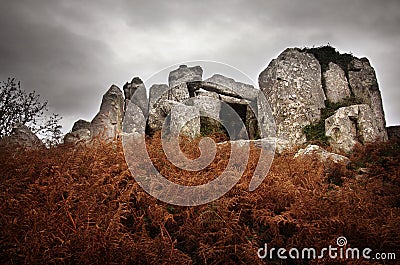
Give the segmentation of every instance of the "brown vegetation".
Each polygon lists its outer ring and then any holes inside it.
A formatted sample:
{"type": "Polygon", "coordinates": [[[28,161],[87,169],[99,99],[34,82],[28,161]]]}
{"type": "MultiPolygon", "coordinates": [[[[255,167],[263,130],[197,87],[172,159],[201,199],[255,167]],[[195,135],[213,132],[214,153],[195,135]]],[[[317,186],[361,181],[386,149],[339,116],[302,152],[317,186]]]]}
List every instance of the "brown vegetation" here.
{"type": "MultiPolygon", "coordinates": [[[[352,164],[346,168],[333,165],[325,165],[312,157],[305,160],[293,159],[293,154],[288,153],[276,157],[266,179],[256,191],[250,193],[247,188],[258,160],[258,149],[252,146],[247,170],[239,183],[227,194],[218,200],[208,204],[194,207],[179,207],[161,202],[150,196],[135,182],[125,163],[122,147],[118,142],[108,144],[100,142],[96,145],[76,148],[61,146],[47,150],[26,151],[0,150],[0,261],[4,264],[28,263],[39,264],[200,264],[261,264],[265,262],[282,264],[281,259],[262,261],[257,256],[257,249],[266,243],[274,248],[285,247],[314,247],[318,249],[336,244],[337,236],[345,236],[351,246],[361,248],[368,247],[378,252],[395,252],[400,255],[400,192],[399,141],[357,148],[352,157],[352,164]],[[359,168],[368,168],[368,173],[359,168]]],[[[200,182],[213,178],[223,171],[229,149],[226,145],[217,154],[217,159],[206,169],[200,182]]],[[[157,134],[148,144],[149,152],[155,165],[162,171],[169,163],[160,151],[160,142],[157,134]]],[[[186,173],[169,165],[168,178],[187,183],[197,183],[196,173],[186,173]]],[[[182,147],[189,156],[195,157],[199,155],[194,142],[184,142],[182,147]]],[[[332,262],[328,260],[294,261],[299,264],[320,264],[332,262]]],[[[336,259],[335,263],[349,263],[336,259]]],[[[362,261],[351,261],[358,264],[362,261]]]]}

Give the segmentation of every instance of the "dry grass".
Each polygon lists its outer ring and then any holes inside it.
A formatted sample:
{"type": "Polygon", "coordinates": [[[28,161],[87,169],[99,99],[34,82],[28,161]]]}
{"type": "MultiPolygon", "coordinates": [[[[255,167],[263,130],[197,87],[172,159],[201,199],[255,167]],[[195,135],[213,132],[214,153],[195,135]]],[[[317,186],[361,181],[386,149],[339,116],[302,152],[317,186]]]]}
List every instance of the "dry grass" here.
{"type": "MultiPolygon", "coordinates": [[[[306,160],[293,159],[293,154],[288,153],[275,158],[268,176],[256,191],[250,193],[247,188],[258,158],[258,149],[252,146],[248,165],[244,175],[239,183],[227,194],[215,202],[195,207],[178,207],[160,202],[144,192],[134,180],[126,166],[121,145],[117,142],[107,144],[100,142],[94,146],[83,146],[75,149],[67,146],[61,146],[47,150],[30,151],[0,150],[0,261],[4,264],[186,264],[260,264],[264,262],[257,257],[257,249],[266,243],[275,247],[310,247],[321,248],[334,245],[337,237],[344,235],[352,247],[368,247],[376,251],[400,253],[400,191],[399,142],[359,147],[351,158],[353,162],[349,169],[323,164],[313,157],[306,160]],[[359,167],[369,167],[369,174],[358,175],[359,167]]],[[[213,178],[225,169],[229,145],[220,149],[214,162],[201,173],[182,171],[170,164],[160,150],[159,135],[155,135],[148,143],[149,152],[155,165],[173,181],[196,185],[213,178]]],[[[181,145],[186,154],[194,158],[199,155],[195,142],[186,141],[181,145]]],[[[327,260],[304,261],[286,263],[311,264],[326,264],[327,260]]],[[[273,260],[269,263],[283,264],[281,260],[273,260]]]]}

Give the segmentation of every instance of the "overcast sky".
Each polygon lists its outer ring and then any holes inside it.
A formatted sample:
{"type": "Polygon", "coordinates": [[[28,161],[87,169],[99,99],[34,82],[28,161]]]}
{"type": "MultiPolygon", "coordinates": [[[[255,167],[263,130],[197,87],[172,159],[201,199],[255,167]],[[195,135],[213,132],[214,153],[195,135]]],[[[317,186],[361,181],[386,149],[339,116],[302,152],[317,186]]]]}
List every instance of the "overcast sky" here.
{"type": "Polygon", "coordinates": [[[63,116],[64,131],[69,131],[74,121],[81,118],[91,120],[99,108],[102,95],[113,83],[120,87],[135,76],[139,76],[144,80],[161,69],[180,62],[198,60],[213,60],[232,65],[250,76],[256,84],[259,73],[281,52],[288,47],[320,46],[330,44],[342,52],[351,52],[356,56],[369,58],[378,75],[388,125],[400,124],[400,91],[398,84],[400,77],[400,1],[355,0],[269,1],[148,1],[127,0],[123,1],[80,1],[74,0],[60,1],[0,0],[1,15],[0,20],[0,81],[12,76],[21,81],[24,89],[38,91],[41,96],[49,101],[50,110],[63,116]]]}

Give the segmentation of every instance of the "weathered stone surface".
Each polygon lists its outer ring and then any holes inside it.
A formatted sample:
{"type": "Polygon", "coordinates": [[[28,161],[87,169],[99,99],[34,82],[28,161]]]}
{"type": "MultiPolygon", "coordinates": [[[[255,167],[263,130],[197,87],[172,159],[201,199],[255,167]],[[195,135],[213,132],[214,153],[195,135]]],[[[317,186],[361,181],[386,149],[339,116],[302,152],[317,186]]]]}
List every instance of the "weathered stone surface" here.
{"type": "Polygon", "coordinates": [[[91,136],[90,131],[91,130],[83,128],[81,129],[74,130],[66,134],[64,138],[64,143],[69,144],[76,144],[80,142],[82,142],[83,143],[91,140],[91,136]]]}
{"type": "Polygon", "coordinates": [[[82,129],[86,129],[89,130],[90,126],[90,122],[85,120],[79,119],[81,120],[76,121],[73,126],[71,131],[74,132],[82,129]]]}
{"type": "Polygon", "coordinates": [[[373,112],[376,122],[379,133],[383,135],[384,140],[388,140],[386,129],[386,123],[383,108],[381,96],[376,76],[375,71],[371,65],[367,58],[354,58],[349,66],[349,83],[352,91],[356,98],[363,103],[369,105],[373,112]]]}
{"type": "Polygon", "coordinates": [[[148,103],[146,89],[144,84],[142,80],[138,77],[134,77],[130,83],[126,83],[123,88],[125,99],[125,104],[124,109],[126,109],[127,103],[129,101],[133,103],[140,108],[144,116],[147,117],[148,113],[148,103]]]}
{"type": "Polygon", "coordinates": [[[13,128],[10,136],[3,137],[0,141],[0,145],[4,145],[9,146],[22,148],[29,149],[36,149],[43,148],[44,144],[28,127],[23,124],[15,124],[13,128]]]}
{"type": "Polygon", "coordinates": [[[200,66],[188,67],[185,65],[180,65],[179,68],[170,72],[168,80],[169,82],[169,87],[172,88],[182,83],[197,81],[202,81],[202,78],[203,70],[200,66]]]}
{"type": "Polygon", "coordinates": [[[328,100],[335,103],[339,102],[346,98],[351,96],[351,92],[349,88],[347,79],[344,72],[337,64],[330,62],[327,71],[323,73],[324,78],[325,82],[325,91],[327,99],[328,100]]]}
{"type": "Polygon", "coordinates": [[[178,102],[182,102],[190,97],[189,91],[187,83],[190,82],[195,82],[202,81],[202,77],[203,71],[200,66],[188,67],[185,65],[181,65],[179,68],[170,72],[168,80],[170,89],[167,96],[168,100],[172,100],[178,102]]]}
{"type": "Polygon", "coordinates": [[[154,132],[162,129],[165,119],[170,112],[172,108],[173,105],[177,104],[177,102],[163,98],[160,98],[153,106],[150,110],[149,116],[147,124],[150,131],[150,132],[154,132]]]}
{"type": "Polygon", "coordinates": [[[176,103],[172,108],[170,114],[170,121],[169,125],[170,127],[169,132],[177,135],[180,134],[185,135],[191,137],[196,137],[200,135],[200,113],[198,108],[194,106],[188,106],[180,103],[176,103]]]}
{"type": "Polygon", "coordinates": [[[72,130],[64,136],[64,143],[69,144],[75,144],[79,142],[85,142],[90,140],[91,139],[91,135],[90,130],[91,123],[85,120],[80,119],[74,123],[72,130]]]}
{"type": "Polygon", "coordinates": [[[154,109],[154,104],[159,100],[164,100],[168,99],[168,92],[167,92],[169,88],[168,85],[164,84],[155,84],[150,87],[149,96],[149,112],[152,110],[150,109],[154,109]]]}
{"type": "Polygon", "coordinates": [[[219,100],[219,95],[214,92],[210,92],[206,91],[208,92],[203,92],[199,94],[195,97],[190,100],[190,104],[196,107],[199,111],[201,116],[200,121],[201,119],[201,126],[204,128],[214,128],[216,131],[220,126],[219,117],[221,109],[221,103],[219,100]]]}
{"type": "Polygon", "coordinates": [[[335,163],[347,165],[350,161],[347,157],[337,154],[329,152],[322,148],[316,145],[308,145],[305,149],[301,149],[296,153],[294,157],[296,158],[310,156],[315,156],[323,162],[325,162],[330,161],[335,163]]]}
{"type": "Polygon", "coordinates": [[[374,114],[369,106],[365,104],[339,108],[335,113],[335,114],[325,120],[325,128],[326,134],[329,138],[329,142],[336,153],[342,151],[347,153],[350,152],[357,143],[365,144],[365,143],[377,141],[385,141],[385,136],[379,129],[374,114]]]}
{"type": "Polygon", "coordinates": [[[326,99],[321,82],[321,68],[317,59],[311,54],[299,51],[298,49],[291,48],[286,50],[275,59],[269,65],[259,76],[259,85],[270,105],[276,124],[276,136],[290,143],[291,147],[305,142],[306,138],[303,132],[303,128],[307,125],[320,120],[320,109],[325,107],[324,100],[326,99]]]}
{"type": "Polygon", "coordinates": [[[123,124],[123,133],[126,134],[132,134],[136,136],[144,136],[145,132],[146,124],[146,119],[141,110],[141,108],[132,102],[128,102],[126,106],[124,119],[123,124]]]}
{"type": "Polygon", "coordinates": [[[391,127],[387,127],[388,138],[391,139],[396,139],[396,138],[400,139],[400,126],[389,126],[391,127]]]}
{"type": "Polygon", "coordinates": [[[100,108],[100,110],[94,118],[91,123],[90,130],[92,137],[99,136],[106,140],[110,140],[117,136],[118,134],[122,132],[122,123],[124,100],[123,95],[121,90],[116,86],[112,85],[110,89],[104,94],[100,108]]]}
{"type": "Polygon", "coordinates": [[[178,102],[182,102],[189,98],[190,98],[190,96],[187,84],[183,82],[175,85],[169,89],[167,96],[168,100],[172,100],[178,102]]]}
{"type": "Polygon", "coordinates": [[[240,82],[238,82],[231,78],[223,76],[224,75],[218,74],[214,74],[213,76],[205,80],[205,83],[213,83],[219,85],[214,88],[216,93],[217,92],[220,94],[231,96],[239,96],[245,99],[253,99],[257,98],[259,90],[254,87],[253,85],[247,84],[240,82]]]}

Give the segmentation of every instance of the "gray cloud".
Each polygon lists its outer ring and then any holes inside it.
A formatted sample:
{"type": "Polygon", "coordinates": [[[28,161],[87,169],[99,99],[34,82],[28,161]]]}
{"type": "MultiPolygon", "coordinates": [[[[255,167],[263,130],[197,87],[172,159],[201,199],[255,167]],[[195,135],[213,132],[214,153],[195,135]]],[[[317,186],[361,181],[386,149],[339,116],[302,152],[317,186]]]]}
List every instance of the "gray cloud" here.
{"type": "Polygon", "coordinates": [[[229,64],[243,71],[256,81],[259,74],[285,47],[323,45],[329,43],[344,52],[352,52],[357,56],[367,56],[376,69],[381,87],[388,124],[400,124],[398,101],[400,97],[397,87],[400,59],[396,49],[400,44],[400,1],[343,1],[322,0],[304,1],[179,1],[175,0],[165,1],[109,1],[105,0],[91,1],[25,1],[2,1],[0,5],[4,12],[0,18],[0,30],[2,37],[0,44],[0,78],[4,80],[11,75],[21,80],[25,89],[36,89],[44,97],[48,99],[52,110],[64,116],[64,130],[70,130],[73,121],[79,118],[91,119],[98,109],[102,95],[113,82],[120,86],[137,74],[145,80],[153,73],[169,65],[185,61],[200,60],[212,60],[229,64]]]}

